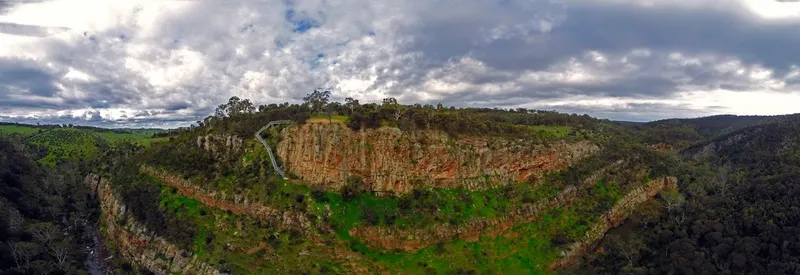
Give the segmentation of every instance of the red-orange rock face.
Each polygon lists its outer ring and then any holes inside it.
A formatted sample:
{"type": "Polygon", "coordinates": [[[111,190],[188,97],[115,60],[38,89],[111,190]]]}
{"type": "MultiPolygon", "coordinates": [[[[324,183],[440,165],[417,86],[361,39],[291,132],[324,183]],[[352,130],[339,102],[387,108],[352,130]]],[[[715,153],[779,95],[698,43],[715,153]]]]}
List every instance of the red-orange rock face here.
{"type": "Polygon", "coordinates": [[[277,147],[277,155],[285,164],[288,171],[300,177],[309,184],[337,188],[343,186],[349,176],[359,176],[376,191],[400,194],[409,192],[419,185],[450,188],[463,187],[473,190],[484,189],[512,182],[520,182],[568,167],[573,163],[598,151],[599,147],[587,141],[569,143],[561,141],[546,145],[525,143],[525,141],[495,138],[468,138],[452,139],[442,132],[429,130],[409,132],[393,128],[383,128],[356,132],[337,124],[307,124],[285,129],[282,133],[282,140],[277,147]]]}
{"type": "Polygon", "coordinates": [[[109,181],[91,173],[84,180],[84,184],[90,187],[92,196],[96,197],[100,203],[100,208],[102,217],[101,222],[107,231],[107,240],[115,244],[119,253],[133,264],[151,271],[156,274],[186,274],[209,275],[219,275],[223,273],[215,269],[210,265],[197,259],[192,252],[181,249],[172,244],[168,240],[153,233],[128,213],[126,206],[112,191],[109,181]]]}
{"type": "Polygon", "coordinates": [[[245,215],[271,221],[277,222],[280,227],[286,229],[300,229],[304,231],[310,228],[311,224],[309,220],[301,213],[297,212],[286,212],[277,210],[263,204],[249,201],[244,195],[236,194],[229,196],[223,192],[205,190],[187,180],[185,180],[178,176],[170,174],[159,169],[143,165],[139,168],[141,172],[152,176],[156,178],[164,184],[170,187],[176,188],[184,196],[195,199],[209,207],[231,212],[240,215],[245,215]]]}

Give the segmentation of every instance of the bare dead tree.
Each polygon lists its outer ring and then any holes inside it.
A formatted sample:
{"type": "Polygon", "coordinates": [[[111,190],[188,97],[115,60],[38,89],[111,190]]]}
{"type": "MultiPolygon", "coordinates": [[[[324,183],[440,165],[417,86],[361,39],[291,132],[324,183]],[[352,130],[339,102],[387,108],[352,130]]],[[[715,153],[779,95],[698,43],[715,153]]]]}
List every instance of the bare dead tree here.
{"type": "Polygon", "coordinates": [[[667,191],[669,192],[664,192],[662,193],[662,197],[664,200],[664,208],[665,208],[670,212],[672,212],[672,210],[676,209],[685,202],[685,198],[679,192],[675,191],[667,191]]]}
{"type": "Polygon", "coordinates": [[[18,268],[22,268],[23,265],[28,266],[32,257],[38,253],[39,246],[35,243],[23,242],[12,242],[8,244],[12,251],[12,255],[18,268]]]}
{"type": "Polygon", "coordinates": [[[714,261],[717,268],[721,271],[728,272],[731,263],[729,260],[721,259],[720,258],[717,254],[713,254],[712,257],[712,258],[714,261]]]}
{"type": "Polygon", "coordinates": [[[59,233],[59,227],[51,223],[43,222],[42,223],[38,223],[30,225],[27,231],[32,234],[32,235],[37,242],[43,245],[46,245],[52,242],[58,237],[59,233]]]}
{"type": "Polygon", "coordinates": [[[69,261],[68,263],[70,252],[70,248],[69,241],[70,240],[67,239],[54,243],[48,246],[48,251],[51,256],[55,259],[55,262],[62,271],[66,271],[66,270],[69,265],[69,261]]]}

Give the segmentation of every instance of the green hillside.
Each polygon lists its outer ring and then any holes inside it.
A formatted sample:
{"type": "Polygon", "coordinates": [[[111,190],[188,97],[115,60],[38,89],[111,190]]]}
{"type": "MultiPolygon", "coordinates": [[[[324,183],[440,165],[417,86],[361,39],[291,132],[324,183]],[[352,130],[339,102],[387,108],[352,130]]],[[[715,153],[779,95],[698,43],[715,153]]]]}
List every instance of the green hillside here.
{"type": "Polygon", "coordinates": [[[591,274],[795,274],[800,263],[799,242],[796,235],[800,230],[800,199],[800,115],[788,115],[773,117],[746,117],[722,116],[670,122],[675,126],[695,128],[712,139],[700,140],[681,152],[685,159],[680,167],[682,180],[679,186],[686,200],[675,200],[679,206],[672,210],[643,212],[648,214],[635,216],[623,229],[610,232],[608,238],[601,245],[602,250],[588,256],[580,269],[591,274]]]}
{"type": "MultiPolygon", "coordinates": [[[[232,100],[221,115],[208,118],[204,125],[176,132],[170,140],[140,151],[132,157],[121,155],[105,173],[112,181],[112,188],[123,198],[131,213],[149,229],[206,263],[232,274],[268,274],[288,270],[299,273],[328,273],[451,274],[455,273],[506,274],[551,273],[553,264],[574,244],[593,240],[591,229],[605,222],[603,216],[630,193],[658,178],[671,175],[679,156],[674,152],[660,152],[648,149],[643,137],[611,122],[582,116],[543,112],[478,109],[435,108],[431,106],[405,106],[392,103],[382,105],[370,104],[334,111],[335,125],[330,125],[326,115],[315,114],[301,105],[264,106],[257,112],[232,100]],[[268,121],[294,119],[298,128],[308,123],[319,129],[342,129],[370,136],[399,132],[401,136],[435,130],[448,140],[443,145],[455,151],[459,140],[497,140],[499,144],[524,144],[518,150],[579,143],[598,144],[600,152],[545,175],[476,190],[459,187],[425,187],[421,181],[410,193],[389,195],[372,191],[368,178],[351,176],[343,188],[320,187],[293,174],[288,180],[277,176],[264,146],[251,135],[268,121]],[[282,218],[296,215],[308,221],[308,225],[284,227],[282,218]],[[260,217],[249,210],[264,207],[283,213],[273,217],[260,217]],[[369,232],[389,232],[410,233],[413,237],[371,236],[369,232]],[[248,207],[232,207],[236,202],[247,201],[248,207]],[[229,140],[242,137],[241,148],[229,140]],[[393,245],[380,242],[391,239],[400,244],[393,245]],[[414,240],[430,239],[420,243],[414,240]]],[[[281,142],[281,129],[270,129],[264,138],[274,146],[281,142]]],[[[389,156],[409,148],[396,144],[393,152],[378,152],[389,156]]],[[[365,141],[363,146],[368,151],[378,150],[365,141]]],[[[326,132],[327,138],[340,139],[333,132],[326,132]]],[[[489,181],[487,176],[474,181],[489,181]]],[[[546,159],[560,158],[560,153],[546,159]]],[[[508,159],[509,166],[518,159],[508,159]]]]}
{"type": "MultiPolygon", "coordinates": [[[[200,125],[164,132],[149,130],[113,130],[85,127],[0,125],[0,135],[28,146],[6,146],[7,151],[26,147],[25,157],[37,160],[48,173],[58,173],[59,169],[90,169],[101,186],[99,227],[110,255],[107,266],[118,273],[195,273],[199,266],[230,274],[491,274],[792,274],[800,262],[798,199],[800,189],[800,116],[752,117],[721,116],[631,124],[551,112],[400,105],[393,101],[344,107],[333,103],[328,109],[335,123],[304,105],[274,104],[256,107],[237,99],[223,105],[200,125]],[[294,120],[263,132],[264,143],[251,135],[269,121],[294,120]],[[288,176],[284,178],[274,167],[272,157],[288,176]]],[[[21,192],[13,188],[0,195],[12,198],[21,192]]],[[[0,251],[0,259],[13,259],[8,249],[0,251]]],[[[50,196],[45,204],[57,205],[60,199],[50,196]]],[[[0,268],[14,269],[14,265],[0,263],[0,268]]]]}
{"type": "Polygon", "coordinates": [[[54,129],[38,134],[32,136],[27,139],[28,144],[40,150],[47,152],[47,155],[38,160],[41,163],[48,165],[52,167],[60,161],[69,160],[85,160],[98,156],[102,149],[108,147],[108,141],[102,138],[98,135],[87,131],[69,128],[58,129],[54,129]]]}
{"type": "Polygon", "coordinates": [[[15,124],[0,124],[0,134],[10,135],[15,134],[23,136],[29,136],[37,133],[41,130],[44,130],[44,128],[27,125],[15,124]]]}
{"type": "Polygon", "coordinates": [[[19,139],[26,144],[36,149],[41,155],[38,161],[51,167],[64,160],[88,160],[96,157],[105,150],[118,144],[125,143],[132,143],[147,146],[154,142],[164,141],[164,138],[152,138],[153,134],[161,131],[154,130],[114,130],[82,126],[70,127],[52,126],[54,125],[39,126],[19,124],[0,124],[0,135],[19,139]]]}

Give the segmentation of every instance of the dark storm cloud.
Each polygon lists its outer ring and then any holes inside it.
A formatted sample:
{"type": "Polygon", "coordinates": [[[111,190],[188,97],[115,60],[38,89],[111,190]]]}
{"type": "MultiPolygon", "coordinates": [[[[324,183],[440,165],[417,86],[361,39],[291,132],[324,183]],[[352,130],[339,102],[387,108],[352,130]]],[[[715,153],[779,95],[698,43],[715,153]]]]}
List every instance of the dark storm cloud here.
{"type": "Polygon", "coordinates": [[[0,1],[0,15],[6,14],[8,10],[11,6],[11,2],[7,1],[0,1]]]}
{"type": "Polygon", "coordinates": [[[684,118],[705,116],[725,112],[725,107],[713,106],[700,110],[673,105],[660,103],[630,103],[606,107],[597,107],[595,106],[589,107],[576,104],[566,104],[543,109],[554,110],[565,113],[584,114],[590,111],[595,117],[619,121],[644,122],[658,120],[664,118],[684,118]]]}
{"type": "Polygon", "coordinates": [[[4,59],[0,59],[0,94],[10,95],[20,90],[28,91],[34,95],[47,97],[53,95],[58,89],[54,84],[54,77],[53,72],[46,71],[37,64],[29,61],[4,59]]]}
{"type": "MultiPolygon", "coordinates": [[[[636,63],[643,70],[627,78],[616,79],[616,83],[550,87],[533,85],[525,89],[528,96],[534,98],[557,97],[560,90],[574,90],[587,95],[606,96],[665,97],[680,90],[682,83],[701,87],[740,90],[752,89],[755,84],[741,83],[741,76],[721,74],[708,68],[708,63],[702,66],[671,69],[685,75],[689,82],[662,77],[663,63],[669,53],[678,52],[688,55],[709,55],[734,57],[746,65],[758,65],[773,70],[777,76],[782,76],[793,66],[800,63],[800,20],[765,21],[751,14],[739,4],[732,1],[725,7],[687,8],[680,4],[659,4],[647,8],[631,3],[604,3],[600,0],[570,3],[565,10],[564,18],[547,33],[493,40],[487,44],[476,43],[475,38],[486,34],[479,31],[486,21],[498,24],[509,18],[500,19],[481,14],[473,18],[442,22],[434,20],[420,29],[417,37],[409,50],[422,52],[428,60],[441,61],[458,56],[467,55],[485,63],[489,67],[514,74],[528,70],[547,70],[571,58],[578,57],[591,50],[610,55],[621,55],[636,49],[648,49],[654,56],[636,63]]],[[[467,79],[471,83],[502,82],[509,78],[508,74],[494,74],[467,79]]],[[[511,20],[516,21],[514,12],[509,12],[511,20]]],[[[425,65],[433,67],[439,63],[433,62],[425,65]]],[[[456,95],[465,98],[479,95],[456,95]]],[[[610,74],[615,72],[613,67],[607,70],[610,74]]]]}
{"type": "Polygon", "coordinates": [[[630,81],[603,83],[566,84],[532,85],[524,87],[522,90],[510,93],[505,93],[502,97],[479,91],[465,92],[450,96],[448,96],[446,101],[454,104],[458,104],[462,102],[467,103],[491,102],[499,107],[508,106],[519,105],[521,101],[526,102],[544,100],[549,100],[589,94],[596,96],[601,96],[616,97],[634,95],[642,95],[642,97],[657,98],[661,95],[672,92],[675,87],[675,83],[671,80],[654,76],[640,78],[630,81]],[[643,87],[647,87],[648,91],[642,91],[643,87]]]}
{"type": "Polygon", "coordinates": [[[169,111],[174,111],[187,109],[191,107],[192,106],[188,103],[184,102],[176,102],[168,105],[165,109],[169,111]]]}
{"type": "Polygon", "coordinates": [[[525,37],[501,40],[476,48],[464,47],[476,33],[461,34],[472,29],[451,25],[425,28],[424,34],[426,38],[435,40],[440,43],[415,45],[418,49],[437,57],[440,51],[453,49],[456,53],[471,53],[478,59],[495,68],[503,70],[544,69],[555,63],[570,57],[581,55],[584,51],[593,50],[608,53],[621,53],[640,48],[666,52],[709,53],[737,56],[747,63],[763,64],[774,69],[785,70],[800,60],[800,53],[795,49],[800,48],[800,20],[766,22],[748,13],[737,3],[732,1],[726,9],[711,9],[683,8],[679,5],[669,5],[661,4],[654,8],[644,8],[636,4],[586,3],[568,6],[563,23],[556,25],[546,36],[529,43],[525,37]],[[459,34],[456,38],[449,33],[459,34]]]}
{"type": "Polygon", "coordinates": [[[63,108],[63,104],[59,102],[48,101],[44,101],[40,99],[34,98],[9,98],[7,96],[0,94],[0,111],[13,111],[21,109],[59,109],[63,108]]]}
{"type": "Polygon", "coordinates": [[[571,7],[568,12],[569,19],[554,30],[545,48],[550,56],[562,57],[575,54],[585,49],[591,49],[612,53],[637,48],[648,48],[656,51],[694,53],[709,53],[736,56],[745,63],[761,64],[783,72],[800,61],[800,53],[795,49],[800,48],[800,21],[796,20],[767,22],[749,13],[739,3],[731,2],[726,8],[690,9],[667,5],[656,8],[642,8],[635,5],[607,4],[584,5],[571,7]]]}

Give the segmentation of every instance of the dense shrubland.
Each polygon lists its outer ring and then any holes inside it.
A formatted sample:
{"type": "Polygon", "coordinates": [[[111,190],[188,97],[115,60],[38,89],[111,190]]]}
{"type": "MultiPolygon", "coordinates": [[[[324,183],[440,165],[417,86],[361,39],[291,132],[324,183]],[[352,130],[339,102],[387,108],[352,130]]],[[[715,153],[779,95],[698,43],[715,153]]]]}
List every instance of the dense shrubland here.
{"type": "MultiPolygon", "coordinates": [[[[698,126],[668,125],[661,128],[638,125],[623,125],[590,117],[535,110],[515,109],[458,108],[427,105],[402,105],[390,97],[379,103],[362,104],[348,97],[343,103],[329,102],[329,92],[317,90],[307,96],[303,104],[269,104],[257,106],[248,100],[234,97],[217,108],[215,114],[187,128],[165,132],[141,134],[169,141],[146,147],[147,143],[86,136],[97,149],[81,158],[98,173],[111,178],[113,191],[121,197],[132,215],[150,230],[223,270],[236,273],[279,270],[286,267],[298,272],[318,273],[344,270],[332,261],[327,251],[334,247],[355,253],[365,264],[376,263],[385,268],[415,272],[519,272],[545,268],[545,264],[554,260],[565,246],[580,239],[594,223],[631,189],[653,178],[689,172],[675,152],[661,152],[650,149],[648,145],[664,141],[681,148],[706,135],[698,126]],[[408,194],[396,197],[375,195],[361,178],[352,177],[341,191],[312,188],[295,181],[287,181],[275,175],[263,146],[251,137],[258,128],[273,120],[292,120],[298,123],[342,123],[355,131],[381,127],[396,127],[404,131],[435,130],[446,132],[452,137],[473,136],[519,139],[536,145],[557,140],[589,140],[601,146],[602,151],[559,172],[487,190],[420,188],[408,194]],[[369,248],[348,233],[355,228],[374,227],[408,230],[423,229],[442,224],[459,226],[478,219],[490,220],[512,213],[524,205],[538,203],[558,196],[564,189],[582,185],[577,198],[568,204],[545,210],[538,222],[514,224],[504,236],[489,237],[470,242],[460,240],[444,242],[410,253],[369,248]],[[282,211],[301,212],[312,224],[312,232],[282,229],[271,222],[216,209],[186,196],[139,170],[142,164],[165,170],[210,191],[244,195],[251,201],[282,211]],[[210,136],[238,136],[244,140],[240,154],[222,154],[208,151],[198,146],[198,137],[210,136]],[[625,166],[586,184],[584,179],[620,160],[625,166]]],[[[669,192],[636,215],[643,225],[661,226],[675,210],[691,204],[696,196],[669,192]]],[[[40,145],[39,158],[51,155],[64,159],[77,153],[58,153],[40,145]]],[[[619,247],[609,247],[607,258],[620,263],[619,247]]],[[[698,194],[716,187],[683,186],[683,190],[692,190],[698,194]]],[[[86,130],[59,126],[41,132],[86,130]]],[[[271,130],[265,138],[271,143],[277,143],[277,131],[271,130]]],[[[612,265],[600,270],[614,272],[620,269],[612,265]]],[[[633,263],[634,257],[625,257],[626,261],[633,263]]],[[[627,245],[623,239],[615,244],[627,245]]]]}
{"type": "MultiPolygon", "coordinates": [[[[565,136],[586,135],[591,130],[598,130],[611,122],[591,118],[587,115],[565,114],[550,111],[520,109],[461,108],[427,105],[402,105],[393,98],[384,99],[381,103],[368,103],[362,104],[357,100],[348,97],[344,103],[329,101],[329,95],[317,90],[306,98],[306,102],[299,104],[267,104],[257,106],[249,100],[233,97],[226,103],[219,106],[214,114],[180,132],[190,132],[202,130],[247,136],[252,135],[255,130],[272,120],[292,120],[302,124],[313,116],[332,120],[337,117],[354,130],[391,126],[406,130],[419,130],[428,129],[441,130],[452,135],[475,135],[484,136],[491,135],[538,140],[545,140],[554,136],[558,138],[565,136]],[[566,128],[550,128],[542,126],[562,126],[566,128]]],[[[177,136],[177,133],[156,133],[157,137],[177,136]]]]}
{"type": "MultiPolygon", "coordinates": [[[[606,212],[631,188],[652,178],[673,174],[679,160],[675,152],[659,152],[649,149],[643,141],[648,137],[621,125],[584,116],[561,114],[547,111],[462,108],[425,105],[401,105],[391,98],[379,103],[362,104],[349,98],[343,103],[328,102],[323,90],[308,95],[304,104],[272,104],[256,106],[248,100],[234,98],[217,108],[216,113],[188,128],[156,135],[171,140],[145,148],[117,149],[105,159],[114,159],[106,171],[115,177],[114,185],[139,219],[155,232],[192,251],[218,251],[225,240],[236,242],[226,232],[212,229],[209,220],[224,224],[234,219],[220,219],[216,211],[185,197],[152,178],[140,174],[137,170],[142,163],[166,170],[206,189],[232,194],[244,194],[252,201],[284,211],[299,211],[306,214],[331,245],[344,245],[346,249],[386,266],[418,272],[454,271],[447,261],[461,261],[465,265],[462,271],[530,270],[556,258],[559,249],[581,237],[598,216],[606,212]],[[588,139],[601,145],[603,150],[563,171],[540,178],[482,191],[455,189],[420,188],[400,197],[387,197],[372,193],[360,178],[352,177],[344,188],[337,191],[314,188],[282,179],[274,174],[263,146],[251,137],[258,128],[273,120],[293,120],[300,124],[310,121],[342,123],[354,130],[389,126],[408,131],[432,129],[443,131],[453,136],[491,136],[526,140],[532,143],[545,143],[560,139],[588,139]],[[445,243],[413,253],[370,249],[347,233],[352,229],[365,226],[410,229],[426,228],[436,224],[462,225],[471,220],[495,218],[512,212],[521,206],[552,198],[569,186],[578,186],[593,173],[620,160],[626,161],[626,166],[582,189],[578,200],[543,214],[543,221],[535,226],[515,226],[509,231],[522,236],[541,236],[537,241],[511,245],[504,237],[486,239],[474,244],[461,241],[445,243]],[[244,139],[242,155],[215,154],[197,146],[197,138],[208,135],[234,135],[244,139]],[[524,257],[503,260],[505,264],[487,265],[463,252],[504,254],[511,248],[526,251],[524,257]]],[[[274,248],[307,247],[309,241],[304,235],[275,229],[269,225],[247,220],[255,229],[246,234],[274,234],[285,237],[267,237],[264,241],[274,248]]],[[[227,255],[205,254],[212,263],[222,264],[233,271],[245,269],[246,264],[225,259],[240,257],[249,263],[260,262],[263,269],[276,259],[274,254],[251,256],[228,250],[227,255]]],[[[301,267],[310,271],[330,270],[326,264],[301,267]]],[[[265,138],[272,143],[277,143],[275,131],[265,138]]],[[[283,261],[300,262],[299,258],[282,256],[283,261]]]]}
{"type": "Polygon", "coordinates": [[[63,163],[52,168],[38,166],[21,146],[0,138],[0,273],[7,274],[88,274],[84,262],[88,252],[87,247],[92,246],[92,231],[97,218],[96,203],[90,199],[88,190],[82,183],[82,174],[88,172],[88,166],[72,162],[63,163]]]}
{"type": "MultiPolygon", "coordinates": [[[[256,106],[248,100],[234,97],[217,108],[215,114],[195,123],[191,127],[157,134],[158,137],[169,137],[171,142],[152,147],[146,155],[151,163],[167,167],[189,178],[199,176],[209,179],[219,178],[235,172],[232,168],[240,159],[217,159],[196,145],[196,138],[205,135],[234,135],[248,140],[256,130],[271,120],[293,120],[299,124],[307,123],[308,119],[337,121],[347,125],[354,130],[387,126],[399,128],[406,131],[431,129],[443,131],[453,136],[493,136],[516,139],[523,139],[533,144],[566,139],[589,139],[609,148],[609,158],[620,158],[644,140],[643,136],[612,122],[595,119],[585,115],[565,114],[548,111],[516,109],[461,108],[426,105],[402,105],[392,98],[385,99],[380,103],[361,104],[358,100],[347,98],[344,103],[328,102],[329,93],[318,90],[307,96],[304,104],[268,104],[256,106]]],[[[266,138],[274,143],[276,136],[272,135],[266,138]]]]}
{"type": "MultiPolygon", "coordinates": [[[[679,167],[680,188],[684,202],[671,209],[666,208],[668,198],[661,198],[655,207],[664,211],[651,211],[636,217],[629,223],[632,231],[615,233],[602,245],[605,253],[597,253],[590,257],[585,266],[597,272],[613,274],[621,273],[740,274],[793,274],[800,271],[800,241],[797,237],[800,232],[800,202],[797,198],[800,192],[800,121],[795,115],[763,120],[760,125],[747,127],[741,130],[704,135],[719,137],[706,143],[726,144],[698,161],[688,160],[679,167]],[[740,133],[756,133],[746,135],[740,133]]],[[[729,129],[726,118],[721,126],[707,125],[703,127],[714,129],[729,129]]],[[[690,153],[705,145],[701,144],[687,150],[687,157],[694,157],[690,153]]]]}
{"type": "MultiPolygon", "coordinates": [[[[114,192],[120,196],[133,216],[152,231],[224,271],[238,273],[286,270],[311,273],[340,272],[348,270],[331,258],[330,249],[343,249],[363,265],[418,273],[475,272],[531,272],[556,259],[564,247],[577,240],[627,192],[641,183],[665,175],[679,176],[678,191],[666,191],[637,210],[625,225],[611,233],[578,269],[587,273],[725,273],[788,274],[800,272],[800,199],[800,121],[797,116],[773,117],[718,116],[687,120],[667,120],[645,124],[623,123],[539,110],[515,109],[459,108],[428,105],[402,105],[390,97],[378,103],[362,103],[350,97],[343,102],[329,102],[329,91],[317,90],[306,96],[304,104],[268,104],[257,106],[246,99],[233,98],[218,107],[215,113],[187,128],[165,132],[146,130],[126,131],[64,126],[40,126],[0,125],[0,133],[27,148],[0,140],[0,272],[12,274],[44,273],[67,274],[81,273],[96,210],[80,180],[89,170],[110,177],[114,192]],[[354,130],[394,126],[404,131],[439,130],[453,137],[480,136],[520,139],[534,144],[559,140],[589,140],[603,148],[597,154],[579,161],[567,169],[545,176],[486,190],[420,188],[399,197],[375,195],[359,177],[351,177],[341,190],[314,188],[275,176],[263,146],[251,137],[257,129],[272,120],[292,120],[298,123],[341,123],[354,130]],[[457,226],[479,219],[489,220],[511,213],[519,207],[553,198],[566,188],[583,185],[575,201],[545,211],[536,222],[515,224],[502,236],[442,242],[411,253],[370,248],[348,233],[355,228],[370,227],[404,230],[424,229],[443,224],[457,226]],[[281,228],[273,222],[220,210],[188,197],[140,170],[142,163],[165,170],[207,190],[244,195],[251,201],[282,211],[300,212],[312,223],[310,232],[281,228]],[[237,136],[244,139],[241,155],[210,153],[197,145],[198,136],[237,136]],[[620,160],[624,165],[587,184],[584,180],[620,160]],[[675,151],[654,149],[648,146],[662,143],[682,151],[684,160],[675,151]],[[152,136],[168,142],[150,144],[152,136]]],[[[276,129],[265,136],[269,143],[278,143],[276,129]]]]}

